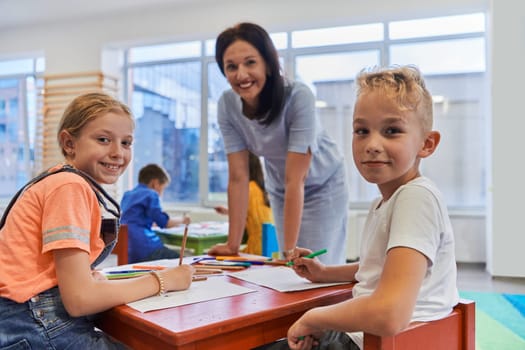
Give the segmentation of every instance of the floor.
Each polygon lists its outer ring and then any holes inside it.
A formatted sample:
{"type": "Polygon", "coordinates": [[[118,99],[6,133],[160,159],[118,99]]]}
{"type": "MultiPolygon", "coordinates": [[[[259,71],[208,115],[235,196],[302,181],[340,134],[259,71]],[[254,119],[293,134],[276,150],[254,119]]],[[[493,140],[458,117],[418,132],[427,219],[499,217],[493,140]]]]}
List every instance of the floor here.
{"type": "Polygon", "coordinates": [[[485,264],[463,263],[458,263],[458,290],[463,291],[492,292],[498,293],[521,294],[525,294],[525,278],[497,277],[492,277],[485,269],[485,264]]]}
{"type": "MultiPolygon", "coordinates": [[[[465,263],[458,263],[458,290],[463,291],[492,292],[499,293],[521,294],[525,294],[525,278],[493,277],[485,270],[485,264],[465,263]]],[[[98,268],[102,268],[116,265],[116,255],[110,255],[98,268]]]]}

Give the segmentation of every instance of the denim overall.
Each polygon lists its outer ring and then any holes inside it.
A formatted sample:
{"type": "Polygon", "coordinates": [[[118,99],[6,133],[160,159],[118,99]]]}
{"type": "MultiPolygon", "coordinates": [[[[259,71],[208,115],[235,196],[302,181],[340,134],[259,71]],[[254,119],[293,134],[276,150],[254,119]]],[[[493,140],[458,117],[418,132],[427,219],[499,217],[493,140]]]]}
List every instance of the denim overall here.
{"type": "MultiPolygon", "coordinates": [[[[0,350],[29,349],[70,349],[74,350],[93,349],[129,349],[94,327],[94,316],[72,317],[66,311],[61,298],[58,285],[37,295],[23,303],[18,303],[9,299],[0,297],[0,350]]],[[[67,165],[62,168],[53,172],[45,172],[32,180],[18,192],[8,205],[0,222],[0,229],[4,224],[8,213],[14,203],[24,190],[33,184],[52,174],[63,171],[75,172],[86,179],[92,186],[101,205],[109,212],[114,215],[115,219],[102,219],[101,234],[106,246],[90,267],[93,269],[109,255],[116,244],[120,211],[118,204],[89,176],[67,165]],[[102,197],[104,197],[113,204],[116,210],[108,208],[102,197]]]]}

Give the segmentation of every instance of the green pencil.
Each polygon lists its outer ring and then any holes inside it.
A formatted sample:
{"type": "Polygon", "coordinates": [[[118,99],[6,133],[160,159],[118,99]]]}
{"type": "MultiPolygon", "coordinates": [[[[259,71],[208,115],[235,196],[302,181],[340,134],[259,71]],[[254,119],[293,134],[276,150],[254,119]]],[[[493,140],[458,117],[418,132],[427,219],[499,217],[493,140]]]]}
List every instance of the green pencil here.
{"type": "MultiPolygon", "coordinates": [[[[305,256],[303,257],[308,258],[313,258],[320,255],[327,253],[327,249],[322,249],[312,253],[305,256]]],[[[292,266],[294,264],[293,261],[290,261],[285,264],[288,266],[292,266]]]]}
{"type": "Polygon", "coordinates": [[[149,273],[150,272],[138,271],[137,272],[121,273],[106,274],[106,278],[109,279],[120,279],[131,278],[141,276],[149,273]]]}

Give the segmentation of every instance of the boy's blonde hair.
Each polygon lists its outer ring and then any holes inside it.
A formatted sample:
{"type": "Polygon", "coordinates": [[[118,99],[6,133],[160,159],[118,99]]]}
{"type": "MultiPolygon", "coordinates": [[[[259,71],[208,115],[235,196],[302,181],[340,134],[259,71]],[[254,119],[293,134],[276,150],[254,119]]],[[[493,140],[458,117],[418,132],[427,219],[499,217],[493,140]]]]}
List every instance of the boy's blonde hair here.
{"type": "Polygon", "coordinates": [[[368,69],[363,69],[358,75],[356,79],[357,91],[357,98],[362,94],[373,92],[379,92],[396,103],[401,112],[409,110],[416,112],[421,118],[422,125],[424,130],[428,131],[432,129],[433,119],[433,110],[432,97],[426,87],[420,71],[416,66],[408,65],[407,66],[375,67],[368,69]]]}
{"type": "Polygon", "coordinates": [[[58,127],[57,136],[60,147],[63,155],[67,156],[60,139],[60,133],[64,130],[77,139],[83,127],[92,120],[100,116],[110,112],[129,116],[134,126],[134,121],[131,110],[126,105],[107,94],[99,92],[94,92],[81,95],[75,98],[67,107],[64,112],[58,127]]]}

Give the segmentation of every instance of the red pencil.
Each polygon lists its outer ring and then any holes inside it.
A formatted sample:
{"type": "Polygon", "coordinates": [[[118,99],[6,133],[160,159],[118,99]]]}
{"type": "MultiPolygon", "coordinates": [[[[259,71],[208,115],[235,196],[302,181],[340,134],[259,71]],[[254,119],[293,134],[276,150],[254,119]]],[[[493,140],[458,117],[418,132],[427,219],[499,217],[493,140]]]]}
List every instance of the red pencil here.
{"type": "Polygon", "coordinates": [[[188,226],[186,223],[185,227],[181,247],[179,261],[179,265],[182,265],[184,254],[185,247],[188,233],[188,226]]]}

